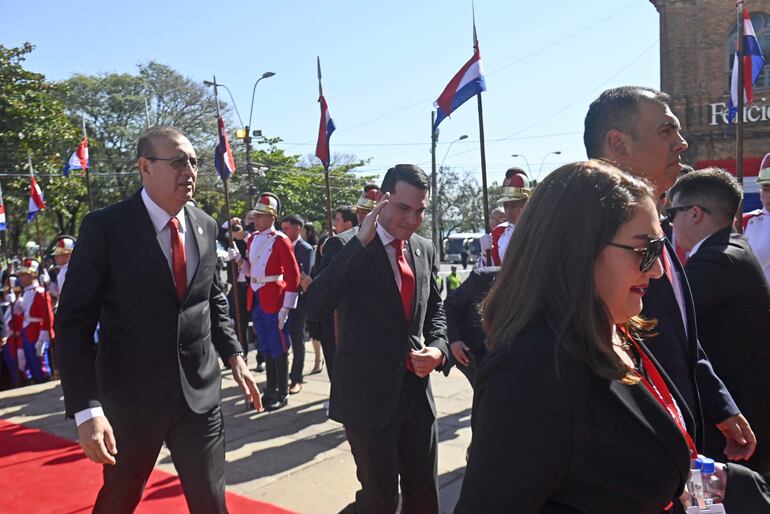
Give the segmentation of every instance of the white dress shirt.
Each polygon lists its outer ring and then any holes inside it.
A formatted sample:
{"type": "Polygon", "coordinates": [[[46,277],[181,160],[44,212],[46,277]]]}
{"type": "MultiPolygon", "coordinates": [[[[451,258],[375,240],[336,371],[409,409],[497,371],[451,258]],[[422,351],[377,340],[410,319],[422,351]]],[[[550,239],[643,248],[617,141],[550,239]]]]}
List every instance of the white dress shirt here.
{"type": "Polygon", "coordinates": [[[770,213],[767,209],[763,208],[757,216],[751,218],[747,224],[744,232],[744,236],[748,241],[767,278],[770,282],[770,213]]]}

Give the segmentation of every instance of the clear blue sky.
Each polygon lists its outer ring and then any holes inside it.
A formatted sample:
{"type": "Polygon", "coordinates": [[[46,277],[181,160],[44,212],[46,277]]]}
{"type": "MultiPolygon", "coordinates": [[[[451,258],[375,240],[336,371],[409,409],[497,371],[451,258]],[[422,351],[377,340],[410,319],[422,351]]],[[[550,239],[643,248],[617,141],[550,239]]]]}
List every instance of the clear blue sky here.
{"type": "MultiPolygon", "coordinates": [[[[471,54],[471,3],[465,0],[326,1],[244,1],[236,2],[139,0],[118,2],[88,0],[23,2],[0,0],[1,44],[15,47],[27,40],[37,46],[25,65],[52,80],[65,79],[75,73],[136,72],[136,64],[155,59],[198,81],[213,76],[230,87],[246,124],[253,83],[266,70],[277,74],[257,85],[252,126],[269,136],[280,136],[289,152],[305,155],[313,152],[319,119],[315,59],[320,54],[324,77],[324,92],[338,129],[331,139],[331,151],[373,159],[362,171],[378,174],[397,162],[413,162],[430,171],[430,114],[433,101],[471,54]]],[[[535,176],[545,155],[559,149],[563,154],[546,158],[543,175],[558,164],[586,158],[582,144],[582,121],[590,101],[606,88],[626,84],[659,87],[659,15],[649,0],[556,0],[552,2],[477,0],[474,8],[488,90],[483,96],[489,181],[499,181],[509,165],[527,165],[510,154],[525,154],[535,176]]],[[[442,123],[437,159],[449,166],[470,171],[481,179],[476,101],[469,101],[442,123]],[[470,137],[453,145],[447,155],[450,142],[465,133],[470,137]]]]}

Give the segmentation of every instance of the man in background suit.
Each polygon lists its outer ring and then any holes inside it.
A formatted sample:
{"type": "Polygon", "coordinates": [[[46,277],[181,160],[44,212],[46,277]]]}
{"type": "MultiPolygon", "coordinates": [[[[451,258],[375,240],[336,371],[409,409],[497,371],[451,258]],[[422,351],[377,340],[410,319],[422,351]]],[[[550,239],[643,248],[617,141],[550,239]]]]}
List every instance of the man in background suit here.
{"type": "MultiPolygon", "coordinates": [[[[289,376],[291,382],[288,390],[289,394],[298,394],[302,389],[304,363],[305,359],[305,331],[306,317],[303,292],[300,288],[296,308],[291,311],[288,320],[293,355],[291,369],[289,376]]],[[[314,253],[312,246],[303,240],[300,234],[305,222],[299,215],[289,215],[284,217],[281,223],[281,230],[286,235],[293,246],[295,257],[301,273],[309,274],[313,265],[314,253]]]]}
{"type": "Polygon", "coordinates": [[[330,417],[344,424],[357,468],[357,475],[362,487],[356,495],[356,501],[342,511],[348,513],[395,513],[398,505],[398,489],[400,476],[403,513],[433,514],[438,512],[436,413],[428,376],[432,370],[442,367],[448,358],[445,318],[436,282],[438,263],[435,249],[429,240],[415,234],[423,221],[428,201],[429,179],[418,166],[401,164],[389,169],[383,180],[379,203],[366,218],[358,231],[313,282],[307,292],[306,305],[310,316],[320,317],[338,309],[340,324],[336,360],[332,372],[330,417]]]}
{"type": "MultiPolygon", "coordinates": [[[[724,453],[731,459],[749,459],[755,450],[756,440],[747,420],[743,417],[726,387],[716,374],[698,341],[695,313],[687,279],[673,248],[667,240],[662,259],[665,272],[662,277],[651,281],[644,298],[642,316],[657,320],[656,336],[646,340],[648,347],[670,377],[685,400],[695,419],[696,446],[700,449],[704,444],[704,423],[716,426],[728,441],[724,453]]],[[[607,160],[625,171],[651,181],[659,196],[672,186],[682,168],[681,155],[689,146],[682,136],[680,122],[668,107],[669,95],[650,88],[626,86],[604,91],[591,105],[585,119],[584,142],[588,157],[607,160]]]]}
{"type": "MultiPolygon", "coordinates": [[[[767,377],[770,364],[770,290],[761,265],[753,253],[747,240],[731,227],[742,196],[741,187],[729,173],[717,168],[709,168],[680,178],[669,192],[673,204],[668,210],[678,241],[689,254],[685,269],[692,293],[696,312],[699,338],[716,371],[728,387],[739,407],[751,420],[758,442],[757,451],[745,465],[767,476],[770,472],[770,382],[767,377]]],[[[718,460],[725,443],[724,438],[715,428],[707,427],[706,445],[701,452],[718,460]]]]}
{"type": "Polygon", "coordinates": [[[128,199],[88,214],[82,222],[78,243],[72,255],[57,314],[57,352],[67,417],[76,419],[80,445],[91,460],[104,464],[104,483],[97,497],[94,513],[133,513],[163,443],[167,444],[176,468],[191,513],[225,513],[224,439],[220,397],[221,382],[218,355],[230,363],[234,377],[255,407],[261,408],[259,393],[243,359],[241,348],[230,325],[227,304],[216,273],[216,222],[197,207],[186,205],[194,194],[198,163],[192,144],[178,129],[158,125],[146,131],[137,144],[137,162],[144,188],[128,199]],[[98,321],[101,327],[98,348],[92,338],[98,321]]]}

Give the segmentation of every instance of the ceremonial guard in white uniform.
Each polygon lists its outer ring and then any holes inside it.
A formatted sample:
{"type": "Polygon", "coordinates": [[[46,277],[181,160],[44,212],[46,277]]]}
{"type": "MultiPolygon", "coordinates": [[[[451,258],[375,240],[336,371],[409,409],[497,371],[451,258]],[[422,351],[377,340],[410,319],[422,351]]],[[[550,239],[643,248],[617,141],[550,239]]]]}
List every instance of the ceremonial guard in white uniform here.
{"type": "MultiPolygon", "coordinates": [[[[287,354],[291,344],[287,319],[290,310],[296,307],[299,288],[299,270],[292,244],[286,235],[276,229],[274,225],[280,210],[280,202],[273,193],[263,193],[255,207],[255,231],[247,241],[247,259],[241,263],[241,269],[251,282],[248,298],[248,306],[252,313],[252,319],[260,351],[266,358],[267,385],[262,399],[266,410],[276,410],[286,405],[288,400],[288,361],[287,354]]],[[[234,255],[235,259],[240,260],[240,254],[234,255]]]]}

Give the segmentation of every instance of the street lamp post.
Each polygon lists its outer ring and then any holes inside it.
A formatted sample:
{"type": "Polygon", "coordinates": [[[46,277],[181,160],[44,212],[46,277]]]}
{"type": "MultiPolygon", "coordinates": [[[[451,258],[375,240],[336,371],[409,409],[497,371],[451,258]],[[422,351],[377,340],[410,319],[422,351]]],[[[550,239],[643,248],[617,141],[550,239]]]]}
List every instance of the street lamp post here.
{"type": "Polygon", "coordinates": [[[252,157],[251,146],[252,138],[251,129],[250,129],[252,120],[254,99],[257,85],[262,79],[269,78],[275,75],[275,73],[269,71],[262,74],[262,75],[254,84],[252,91],[249,119],[249,123],[244,127],[245,131],[243,139],[246,146],[246,160],[249,200],[249,208],[253,208],[254,204],[254,184],[252,178],[252,157]]]}
{"type": "Polygon", "coordinates": [[[469,138],[464,134],[450,142],[441,163],[437,169],[435,167],[435,147],[438,138],[438,134],[436,130],[433,141],[433,148],[434,170],[431,177],[432,185],[432,193],[434,196],[431,206],[432,220],[432,235],[434,244],[439,251],[441,258],[443,258],[443,246],[441,243],[441,235],[439,229],[438,216],[440,200],[437,183],[438,181],[438,174],[441,170],[452,146],[455,142],[469,138]]]}
{"type": "Polygon", "coordinates": [[[531,176],[531,168],[527,159],[524,155],[520,154],[512,154],[511,157],[524,159],[525,162],[527,167],[528,174],[531,176]]]}
{"type": "Polygon", "coordinates": [[[546,159],[549,155],[559,155],[563,152],[559,151],[553,151],[548,153],[543,157],[543,158],[540,165],[536,179],[537,180],[539,180],[539,177],[542,172],[542,168],[546,159]]]}

